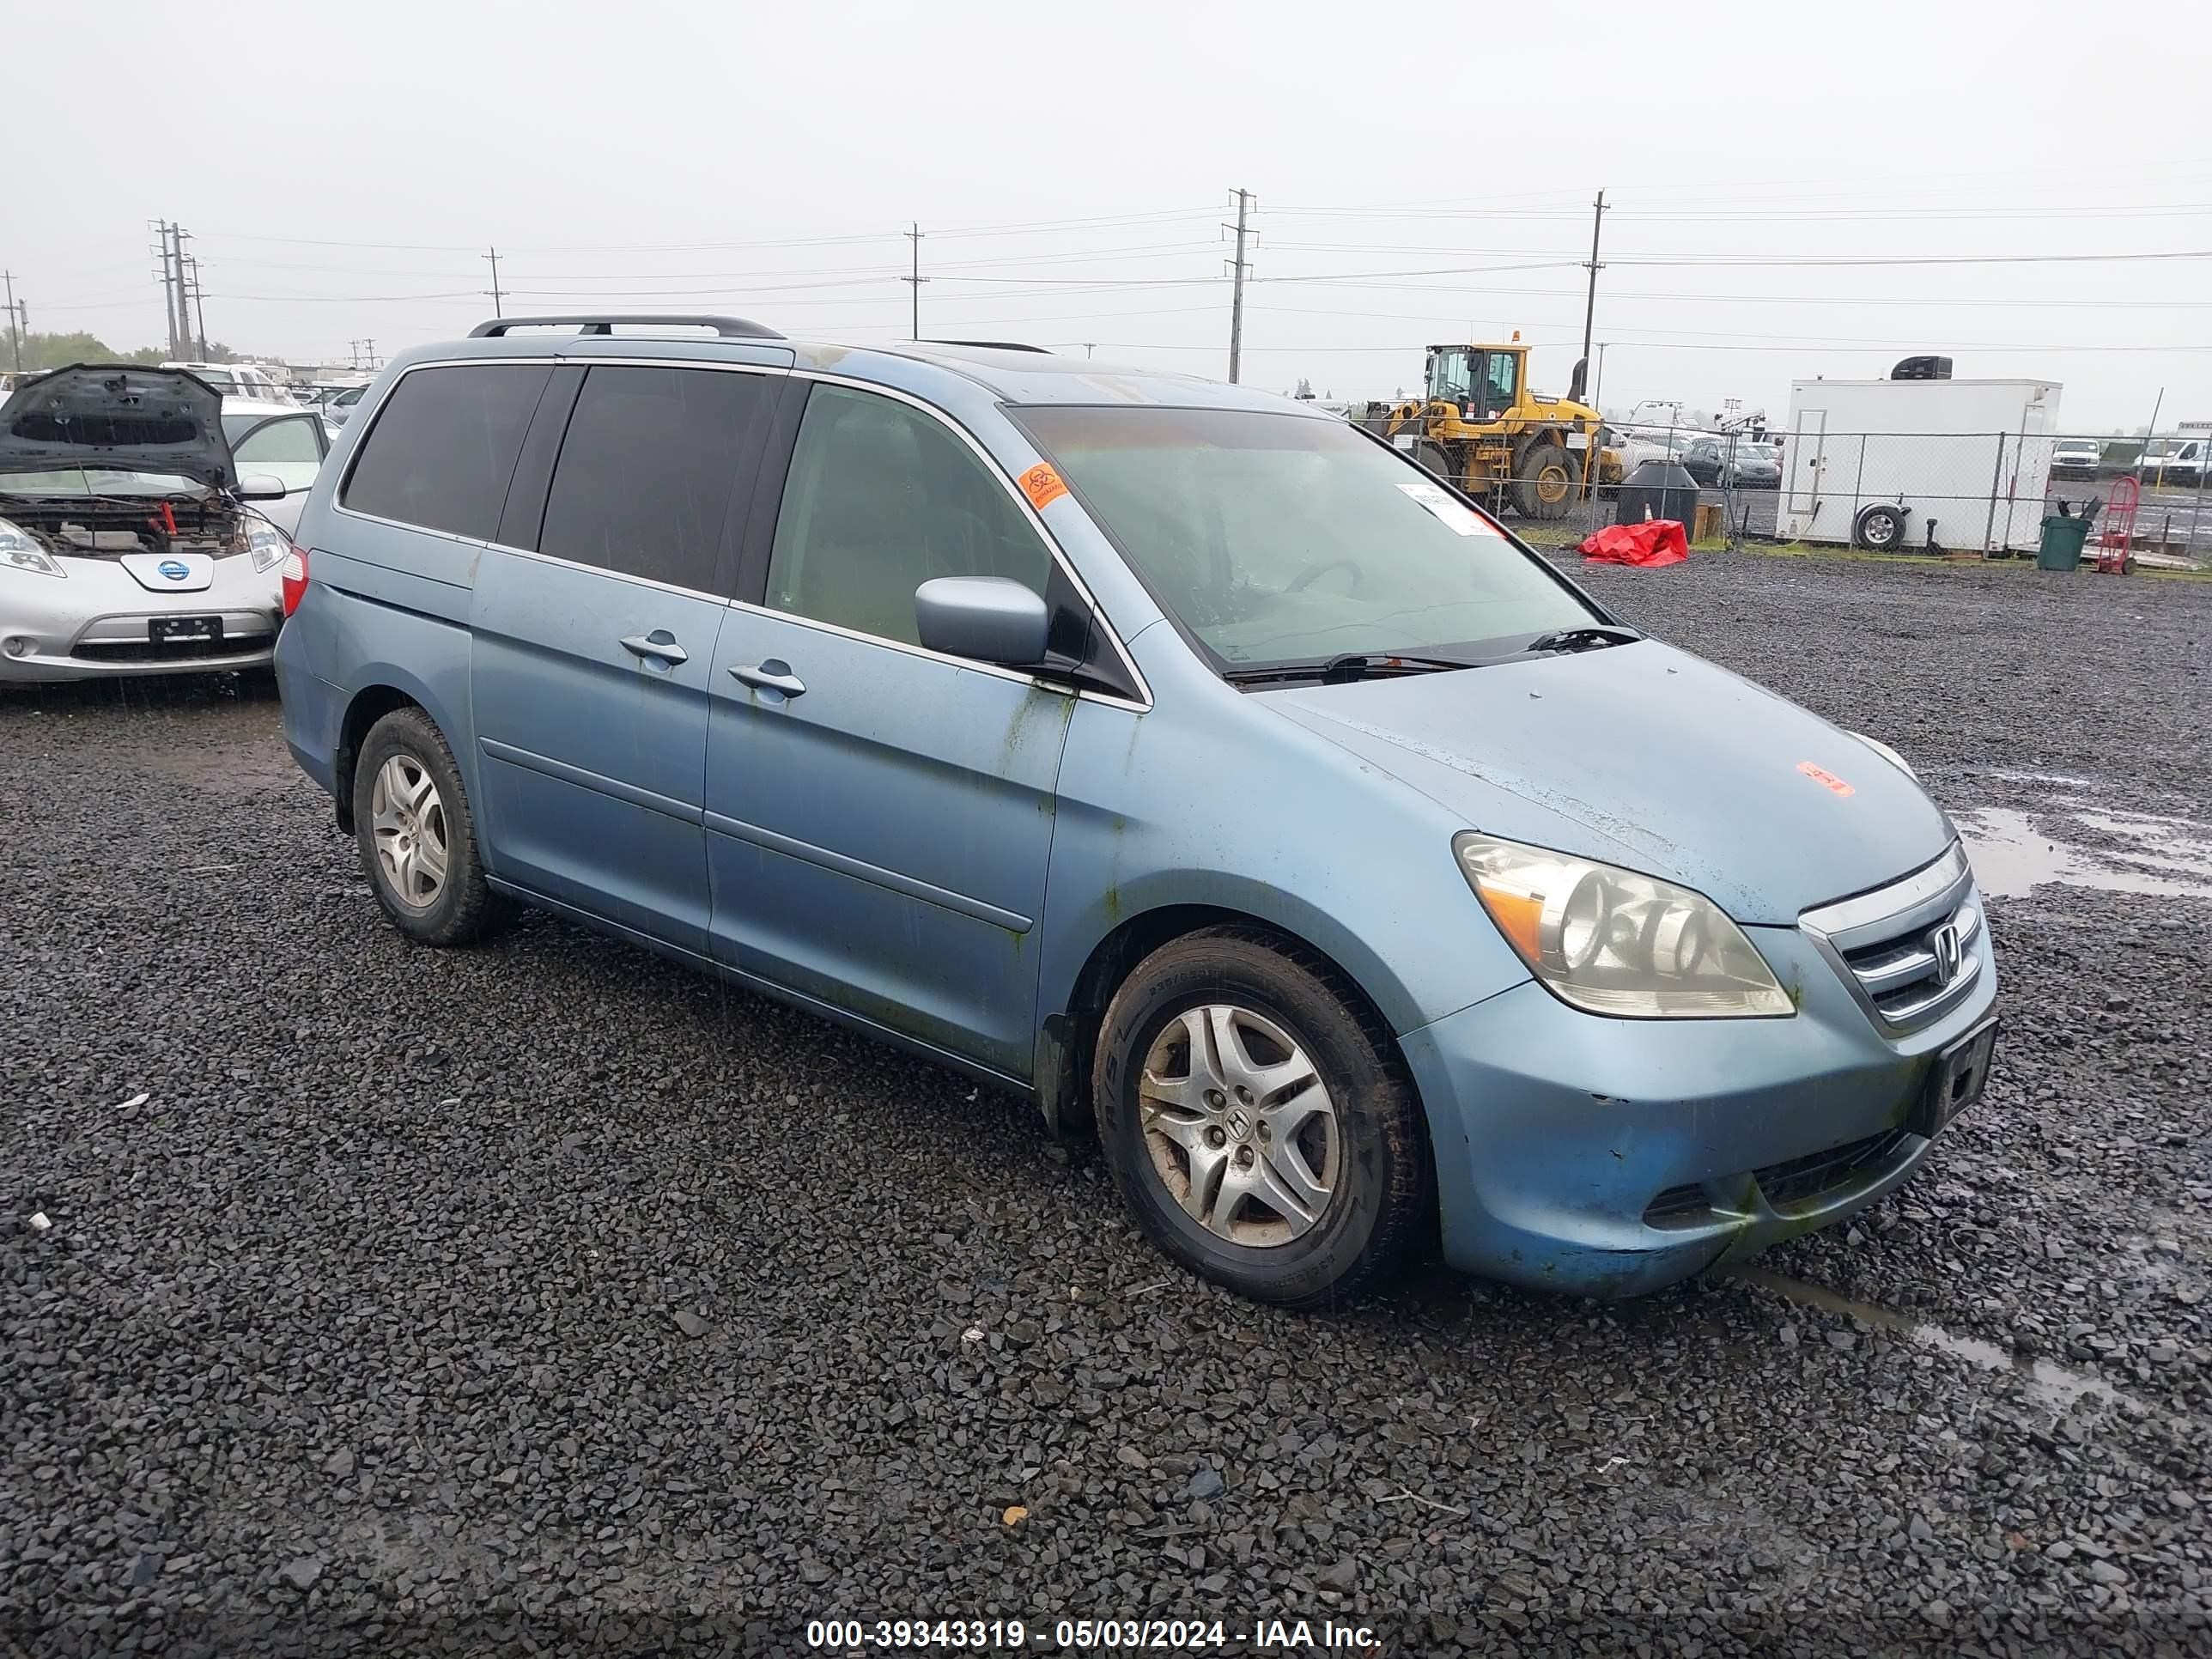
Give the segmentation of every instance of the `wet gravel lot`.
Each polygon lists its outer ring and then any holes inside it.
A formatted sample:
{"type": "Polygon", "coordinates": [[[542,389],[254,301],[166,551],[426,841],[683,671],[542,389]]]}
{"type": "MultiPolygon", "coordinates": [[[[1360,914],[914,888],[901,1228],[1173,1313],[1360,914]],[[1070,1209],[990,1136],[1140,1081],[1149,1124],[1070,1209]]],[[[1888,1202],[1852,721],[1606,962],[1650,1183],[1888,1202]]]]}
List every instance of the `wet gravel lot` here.
{"type": "Polygon", "coordinates": [[[1544,1298],[1421,1271],[1382,1299],[1327,1318],[1278,1316],[1188,1280],[1140,1243],[1094,1158],[1051,1146],[1026,1108],[786,1010],[542,917],[472,953],[413,950],[381,924],[321,799],[290,767],[268,690],[184,684],[0,697],[0,1653],[803,1650],[807,1619],[1220,1617],[1232,1634],[1267,1615],[1370,1624],[1401,1653],[2200,1653],[2212,1650],[2212,1320],[2209,1316],[2212,874],[2191,863],[2211,817],[2212,585],[1706,555],[1675,569],[1589,574],[1623,615],[1906,751],[1954,815],[2079,842],[2078,879],[1992,896],[2008,1024],[1989,1096],[1909,1187],[1841,1231],[1774,1249],[1743,1274],[1617,1305],[1544,1298]]]}

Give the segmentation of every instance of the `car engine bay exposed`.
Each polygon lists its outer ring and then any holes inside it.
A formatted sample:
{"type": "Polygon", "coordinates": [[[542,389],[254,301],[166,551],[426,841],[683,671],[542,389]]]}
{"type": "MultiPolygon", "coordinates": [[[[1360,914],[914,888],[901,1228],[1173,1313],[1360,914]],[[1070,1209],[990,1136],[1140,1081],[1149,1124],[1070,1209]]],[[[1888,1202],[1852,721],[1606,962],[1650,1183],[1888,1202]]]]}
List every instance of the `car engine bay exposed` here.
{"type": "Polygon", "coordinates": [[[76,558],[197,553],[219,558],[248,551],[254,520],[227,497],[217,495],[196,497],[118,496],[23,497],[0,492],[0,518],[21,531],[52,556],[76,558]]]}

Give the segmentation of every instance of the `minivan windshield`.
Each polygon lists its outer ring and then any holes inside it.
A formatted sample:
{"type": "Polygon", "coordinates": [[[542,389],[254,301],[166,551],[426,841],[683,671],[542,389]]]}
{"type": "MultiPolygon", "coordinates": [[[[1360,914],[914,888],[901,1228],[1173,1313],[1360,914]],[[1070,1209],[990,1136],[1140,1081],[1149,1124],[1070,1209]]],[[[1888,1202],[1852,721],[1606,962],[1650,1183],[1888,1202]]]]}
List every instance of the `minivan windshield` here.
{"type": "Polygon", "coordinates": [[[1024,427],[1162,603],[1225,667],[1322,661],[1348,653],[1480,659],[1517,649],[1528,637],[1602,620],[1550,573],[1425,473],[1341,422],[1294,413],[1148,407],[1031,406],[1018,411],[1024,427]]]}

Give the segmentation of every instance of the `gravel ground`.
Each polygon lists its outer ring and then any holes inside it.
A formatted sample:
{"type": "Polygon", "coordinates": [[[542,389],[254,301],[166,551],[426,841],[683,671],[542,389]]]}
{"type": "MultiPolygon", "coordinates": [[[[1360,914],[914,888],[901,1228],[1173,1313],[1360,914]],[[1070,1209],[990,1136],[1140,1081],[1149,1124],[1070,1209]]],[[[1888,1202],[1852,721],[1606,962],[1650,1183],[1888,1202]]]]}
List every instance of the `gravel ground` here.
{"type": "MultiPolygon", "coordinates": [[[[2212,900],[2051,887],[1991,901],[2009,1023],[1990,1094],[1910,1186],[1848,1229],[1769,1251],[1757,1271],[1617,1305],[1522,1295],[1425,1270],[1373,1304],[1326,1318],[1278,1316],[1189,1281],[1142,1246],[1093,1156],[1051,1146],[1025,1108],[775,1006],[542,917],[472,953],[411,950],[380,921],[320,798],[291,769],[266,688],[184,684],[0,697],[0,1009],[9,1036],[0,1162],[0,1653],[802,1650],[807,1618],[1218,1616],[1232,1632],[1267,1614],[1370,1624],[1400,1653],[2202,1653],[2212,1650],[2212,1337],[2207,1311],[2212,900]]],[[[1587,573],[1626,616],[1905,750],[1948,807],[2048,814],[2062,787],[2136,811],[2212,822],[2204,762],[2212,586],[1704,555],[1670,570],[1587,573]]]]}

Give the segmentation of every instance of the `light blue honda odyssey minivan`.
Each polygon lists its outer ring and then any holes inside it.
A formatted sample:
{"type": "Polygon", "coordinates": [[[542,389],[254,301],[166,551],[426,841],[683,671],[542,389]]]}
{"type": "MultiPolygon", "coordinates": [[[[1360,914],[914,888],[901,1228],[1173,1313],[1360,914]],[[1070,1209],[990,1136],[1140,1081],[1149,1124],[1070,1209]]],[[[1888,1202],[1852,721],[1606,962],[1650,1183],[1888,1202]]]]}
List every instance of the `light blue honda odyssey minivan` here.
{"type": "Polygon", "coordinates": [[[345,427],[309,498],[287,564],[277,664],[289,747],[334,804],[386,915],[424,945],[466,945],[516,903],[537,906],[738,981],[1030,1096],[1055,1131],[1094,1127],[1127,1202],[1159,1247],[1192,1270],[1266,1301],[1307,1307],[1350,1297],[1434,1234],[1460,1269],[1595,1295],[1644,1291],[1849,1214],[1905,1180],[1982,1089],[1994,1044],[1996,975],[1978,893],[1954,828],[1894,753],[1626,625],[1451,489],[1340,417],[1237,386],[997,345],[805,345],[737,319],[506,320],[394,360],[345,427]]]}

